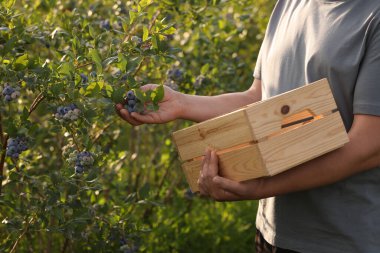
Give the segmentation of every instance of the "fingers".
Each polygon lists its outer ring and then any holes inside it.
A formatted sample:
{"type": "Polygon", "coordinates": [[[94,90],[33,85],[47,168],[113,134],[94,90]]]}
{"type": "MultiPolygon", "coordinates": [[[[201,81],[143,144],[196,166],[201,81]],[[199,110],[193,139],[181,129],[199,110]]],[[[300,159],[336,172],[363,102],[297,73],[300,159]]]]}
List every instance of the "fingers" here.
{"type": "Polygon", "coordinates": [[[226,178],[218,176],[215,176],[213,179],[213,183],[218,187],[223,190],[232,193],[238,193],[242,191],[241,186],[239,182],[236,182],[226,178]]]}
{"type": "Polygon", "coordinates": [[[140,87],[141,92],[142,91],[145,92],[145,91],[154,89],[159,85],[153,84],[147,84],[140,87]]]}
{"type": "Polygon", "coordinates": [[[151,113],[148,112],[147,114],[141,114],[134,112],[132,112],[131,115],[132,118],[137,121],[146,123],[150,124],[157,123],[154,118],[155,117],[152,117],[151,113]]]}
{"type": "Polygon", "coordinates": [[[132,117],[128,111],[124,108],[122,104],[116,104],[115,108],[118,115],[123,119],[131,124],[135,126],[143,124],[144,123],[132,117]]]}
{"type": "Polygon", "coordinates": [[[218,169],[219,171],[218,162],[218,157],[215,150],[207,149],[205,155],[202,165],[198,182],[199,189],[202,196],[209,196],[217,201],[234,201],[242,199],[240,193],[244,190],[240,184],[240,183],[218,176],[218,169]]]}

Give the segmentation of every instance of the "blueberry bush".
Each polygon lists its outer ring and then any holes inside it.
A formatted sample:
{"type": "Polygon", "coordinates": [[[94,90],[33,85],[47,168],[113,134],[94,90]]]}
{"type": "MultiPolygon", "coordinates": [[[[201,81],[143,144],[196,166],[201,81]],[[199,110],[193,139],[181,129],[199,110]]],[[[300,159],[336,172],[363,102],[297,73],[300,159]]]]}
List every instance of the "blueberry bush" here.
{"type": "Polygon", "coordinates": [[[252,72],[274,0],[194,1],[164,0],[160,1],[144,0],[139,1],[81,0],[2,0],[0,7],[0,252],[252,252],[256,202],[218,203],[198,197],[188,190],[171,137],[173,131],[189,126],[190,122],[180,120],[162,125],[130,126],[116,115],[114,105],[128,98],[126,108],[130,111],[157,110],[164,91],[162,84],[189,94],[211,95],[247,89],[252,81],[252,72]],[[142,92],[138,87],[148,83],[160,84],[154,91],[142,92]]]}

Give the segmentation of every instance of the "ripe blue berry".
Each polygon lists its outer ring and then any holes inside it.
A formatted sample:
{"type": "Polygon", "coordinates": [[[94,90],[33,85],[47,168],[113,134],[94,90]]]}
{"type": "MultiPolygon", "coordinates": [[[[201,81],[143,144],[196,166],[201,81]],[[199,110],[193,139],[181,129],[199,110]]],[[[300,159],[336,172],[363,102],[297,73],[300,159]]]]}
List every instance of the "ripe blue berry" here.
{"type": "Polygon", "coordinates": [[[127,94],[126,98],[129,100],[135,100],[136,98],[133,90],[131,90],[127,92],[127,94]]]}
{"type": "Polygon", "coordinates": [[[88,82],[88,78],[85,74],[81,73],[80,75],[82,83],[85,84],[89,83],[88,82]]]}
{"type": "Polygon", "coordinates": [[[67,106],[61,106],[57,107],[57,110],[55,114],[55,118],[61,122],[68,121],[74,121],[78,119],[80,115],[81,112],[75,104],[70,104],[67,106]]]}
{"type": "Polygon", "coordinates": [[[6,155],[12,158],[17,159],[18,159],[20,154],[28,149],[27,142],[27,140],[23,137],[18,136],[18,137],[8,139],[6,155]]]}
{"type": "Polygon", "coordinates": [[[84,152],[76,153],[75,152],[76,155],[72,161],[75,163],[75,168],[74,166],[75,172],[76,174],[80,174],[84,172],[84,171],[92,166],[93,166],[94,162],[93,154],[92,153],[87,151],[82,151],[84,152]]]}
{"type": "Polygon", "coordinates": [[[174,68],[167,71],[167,78],[174,81],[179,82],[181,82],[183,79],[183,71],[177,68],[174,68]]]}
{"type": "Polygon", "coordinates": [[[100,22],[100,26],[102,29],[109,30],[111,29],[110,21],[107,19],[108,20],[103,20],[100,22]]]}
{"type": "Polygon", "coordinates": [[[132,36],[131,39],[131,41],[136,45],[140,45],[142,43],[142,39],[140,37],[136,36],[132,36]]]}
{"type": "Polygon", "coordinates": [[[4,100],[7,102],[11,102],[13,100],[17,99],[20,95],[19,88],[14,88],[12,87],[8,84],[7,83],[3,89],[1,94],[4,96],[4,100]]]}

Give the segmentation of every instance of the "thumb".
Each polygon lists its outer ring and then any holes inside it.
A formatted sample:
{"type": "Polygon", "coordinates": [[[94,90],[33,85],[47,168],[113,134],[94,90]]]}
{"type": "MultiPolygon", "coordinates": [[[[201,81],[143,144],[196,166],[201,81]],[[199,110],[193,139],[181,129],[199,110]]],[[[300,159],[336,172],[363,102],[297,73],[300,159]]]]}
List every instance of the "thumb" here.
{"type": "Polygon", "coordinates": [[[154,84],[147,84],[142,86],[141,85],[140,90],[144,92],[148,90],[152,90],[156,88],[158,85],[154,84]]]}

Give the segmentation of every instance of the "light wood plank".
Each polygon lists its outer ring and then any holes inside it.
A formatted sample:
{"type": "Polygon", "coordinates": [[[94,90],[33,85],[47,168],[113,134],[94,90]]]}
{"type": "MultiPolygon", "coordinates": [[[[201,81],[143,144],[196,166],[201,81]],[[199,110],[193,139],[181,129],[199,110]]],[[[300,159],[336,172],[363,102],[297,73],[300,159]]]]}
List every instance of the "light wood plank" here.
{"type": "Polygon", "coordinates": [[[307,109],[314,115],[319,115],[336,109],[336,104],[328,83],[327,79],[323,79],[314,83],[306,85],[300,88],[292,90],[264,101],[250,105],[246,110],[247,116],[253,131],[254,140],[258,140],[268,136],[281,129],[282,119],[307,109]],[[284,105],[289,105],[289,112],[285,115],[281,113],[281,110],[284,105]]]}
{"type": "Polygon", "coordinates": [[[236,149],[226,153],[222,153],[219,155],[220,175],[229,179],[236,181],[242,181],[250,179],[269,175],[264,166],[257,144],[252,144],[240,149],[236,149]]]}
{"type": "Polygon", "coordinates": [[[274,175],[279,173],[338,148],[348,142],[348,137],[341,119],[339,112],[335,112],[323,118],[284,133],[270,138],[269,139],[258,144],[263,160],[270,175],[274,175]]]}
{"type": "Polygon", "coordinates": [[[187,181],[192,192],[197,192],[199,191],[199,187],[198,186],[197,181],[199,177],[202,163],[202,161],[201,159],[197,159],[192,161],[186,162],[182,164],[182,168],[185,175],[187,181]]]}
{"type": "MultiPolygon", "coordinates": [[[[222,176],[235,181],[242,181],[250,179],[269,175],[265,169],[258,149],[257,144],[251,144],[238,149],[231,150],[227,152],[221,152],[218,154],[219,160],[219,174],[222,176]]],[[[183,163],[182,167],[186,177],[188,183],[193,192],[199,191],[197,183],[199,176],[201,168],[202,163],[202,159],[198,159],[183,163]]]]}
{"type": "Polygon", "coordinates": [[[173,137],[181,159],[184,161],[204,155],[206,148],[210,146],[217,150],[220,150],[244,143],[252,141],[253,139],[250,127],[244,110],[239,110],[232,113],[196,124],[190,127],[174,132],[173,137]]]}

